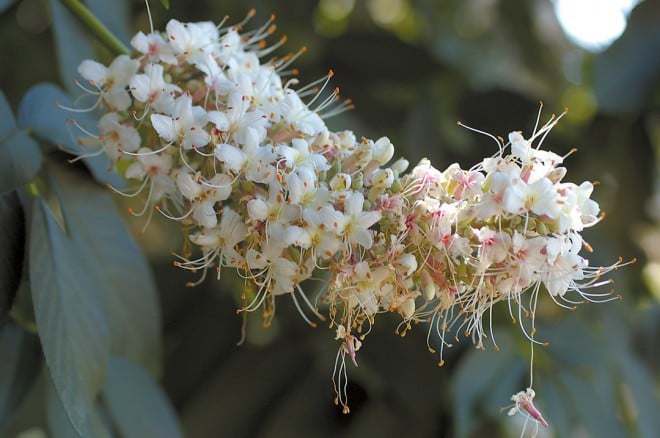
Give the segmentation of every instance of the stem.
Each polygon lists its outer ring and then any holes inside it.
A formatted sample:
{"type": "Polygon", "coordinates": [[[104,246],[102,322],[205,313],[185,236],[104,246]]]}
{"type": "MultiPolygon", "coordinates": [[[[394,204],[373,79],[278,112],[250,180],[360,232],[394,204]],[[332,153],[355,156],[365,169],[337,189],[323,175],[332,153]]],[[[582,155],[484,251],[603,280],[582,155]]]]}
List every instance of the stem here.
{"type": "Polygon", "coordinates": [[[130,50],[83,4],[78,0],[59,0],[75,16],[115,55],[129,54],[130,50]]]}

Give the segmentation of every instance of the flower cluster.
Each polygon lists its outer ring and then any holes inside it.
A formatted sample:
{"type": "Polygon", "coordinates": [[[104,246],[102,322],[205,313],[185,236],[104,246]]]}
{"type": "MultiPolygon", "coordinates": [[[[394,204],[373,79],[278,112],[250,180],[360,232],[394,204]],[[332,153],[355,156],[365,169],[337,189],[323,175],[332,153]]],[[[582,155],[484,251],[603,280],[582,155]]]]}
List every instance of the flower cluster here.
{"type": "Polygon", "coordinates": [[[587,292],[602,283],[601,274],[613,268],[592,268],[579,252],[585,245],[579,232],[600,220],[598,204],[589,198],[594,185],[563,182],[562,157],[538,147],[558,119],[553,117],[526,140],[520,132],[511,132],[507,143],[496,139],[498,152],[467,171],[455,164],[440,172],[425,159],[405,175],[408,163],[404,158],[392,162],[394,147],[387,138],[358,140],[351,131],[330,132],[322,119],[352,106],[327,87],[331,74],[300,88],[290,65],[302,51],[262,63],[262,59],[285,41],[268,46],[265,41],[275,30],[271,21],[254,31],[241,33],[244,23],[223,28],[207,22],[185,24],[171,19],[164,33],[137,34],[132,41],[134,56],[120,55],[107,67],[89,59],[80,65],[79,74],[91,84],[84,88],[104,112],[98,123],[98,135],[89,135],[83,142],[94,148],[89,154],[105,154],[119,172],[145,195],[145,207],[133,214],[150,216],[154,210],[181,223],[198,255],[182,254],[174,264],[193,271],[236,269],[254,293],[244,294],[242,312],[262,309],[266,325],[272,320],[277,295],[288,295],[307,323],[328,318],[339,342],[334,375],[336,401],[348,413],[346,386],[346,354],[357,367],[356,354],[379,313],[396,312],[403,318],[398,332],[405,334],[413,322],[429,321],[429,335],[436,332],[440,351],[440,365],[449,334],[465,333],[480,347],[489,334],[483,326],[484,315],[499,301],[507,301],[511,313],[533,343],[533,317],[537,294],[543,287],[559,305],[573,304],[565,295],[571,290],[589,301],[603,295],[587,292]],[[325,272],[326,286],[318,297],[309,298],[300,284],[316,272],[325,272]],[[521,300],[528,290],[529,305],[521,300]]]}

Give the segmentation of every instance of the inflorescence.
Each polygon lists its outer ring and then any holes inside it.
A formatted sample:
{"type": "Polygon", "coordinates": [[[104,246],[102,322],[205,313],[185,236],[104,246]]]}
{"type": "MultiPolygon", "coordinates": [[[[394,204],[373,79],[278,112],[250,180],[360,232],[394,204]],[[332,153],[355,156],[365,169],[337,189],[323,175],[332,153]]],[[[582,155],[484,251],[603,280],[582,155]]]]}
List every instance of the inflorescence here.
{"type": "MultiPolygon", "coordinates": [[[[593,268],[579,251],[590,248],[579,233],[602,219],[598,204],[590,198],[594,184],[564,182],[564,157],[539,148],[560,117],[552,117],[525,139],[521,132],[511,132],[506,142],[487,133],[497,144],[497,152],[467,171],[454,164],[439,172],[426,158],[406,174],[409,163],[404,158],[393,161],[394,147],[388,138],[359,139],[350,131],[330,132],[323,119],[353,107],[328,85],[333,73],[300,88],[291,64],[304,50],[279,58],[263,59],[285,42],[285,37],[269,47],[265,40],[274,32],[273,18],[257,29],[243,33],[244,22],[231,26],[170,21],[165,32],[138,33],[132,40],[133,56],[119,55],[108,67],[88,59],[77,70],[88,83],[80,87],[95,100],[89,109],[101,109],[97,135],[85,130],[80,142],[91,148],[85,156],[105,154],[114,166],[136,188],[125,196],[143,195],[145,202],[133,215],[151,217],[154,211],[180,223],[197,252],[177,255],[176,267],[203,272],[201,282],[209,270],[236,269],[256,293],[243,296],[242,312],[262,310],[266,326],[272,321],[277,295],[288,295],[308,325],[327,320],[339,343],[333,378],[336,400],[348,414],[346,356],[357,366],[356,355],[379,313],[396,312],[403,319],[397,330],[403,336],[413,323],[428,322],[428,349],[438,351],[441,366],[444,347],[463,334],[481,348],[489,336],[496,347],[492,331],[492,307],[502,300],[531,343],[539,343],[534,338],[534,315],[539,292],[544,289],[559,306],[571,307],[579,301],[601,301],[617,298],[592,290],[610,282],[601,276],[624,263],[593,268]],[[309,298],[300,283],[325,270],[324,286],[319,296],[309,298]]],[[[513,413],[525,410],[535,421],[546,423],[533,406],[533,390],[515,395],[513,413]]]]}

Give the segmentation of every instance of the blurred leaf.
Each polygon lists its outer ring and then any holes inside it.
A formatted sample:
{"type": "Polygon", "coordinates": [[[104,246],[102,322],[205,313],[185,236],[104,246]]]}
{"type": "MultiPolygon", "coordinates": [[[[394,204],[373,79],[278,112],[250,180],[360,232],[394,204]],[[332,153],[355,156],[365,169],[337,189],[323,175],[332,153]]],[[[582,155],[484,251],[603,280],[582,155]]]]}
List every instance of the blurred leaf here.
{"type": "Polygon", "coordinates": [[[0,242],[3,242],[0,246],[0,330],[5,323],[5,317],[11,306],[21,278],[24,253],[25,235],[25,226],[23,213],[15,192],[0,195],[0,242]]]}
{"type": "Polygon", "coordinates": [[[612,113],[634,111],[644,104],[651,93],[652,86],[656,85],[660,66],[660,2],[646,1],[640,3],[631,13],[626,30],[621,37],[607,50],[598,56],[596,60],[594,74],[594,89],[597,100],[602,110],[612,113]]]}
{"type": "Polygon", "coordinates": [[[489,406],[496,411],[507,402],[507,397],[524,388],[516,386],[502,388],[500,381],[504,379],[508,382],[521,382],[525,376],[525,363],[518,354],[510,334],[506,332],[497,333],[497,341],[500,351],[484,351],[476,349],[470,350],[462,357],[452,378],[452,388],[456,436],[468,436],[479,424],[475,419],[483,418],[483,406],[489,406]],[[498,404],[492,405],[494,397],[498,404]],[[502,389],[506,393],[499,393],[502,389]],[[499,390],[493,389],[500,386],[499,390]]]}
{"type": "MultiPolygon", "coordinates": [[[[656,387],[651,383],[655,381],[651,371],[631,348],[627,338],[630,334],[626,330],[626,326],[617,320],[617,324],[608,324],[606,338],[610,342],[614,341],[614,345],[609,344],[607,349],[608,355],[615,367],[609,380],[614,382],[618,400],[617,415],[624,424],[628,426],[629,435],[644,437],[652,436],[660,430],[660,417],[657,413],[660,402],[660,396],[656,387]]],[[[644,324],[645,320],[639,320],[640,325],[644,324]]]]}
{"type": "Polygon", "coordinates": [[[139,366],[117,357],[111,357],[109,365],[108,377],[103,388],[104,401],[122,437],[128,438],[155,437],[165,438],[182,436],[182,432],[175,413],[168,400],[166,395],[148,372],[139,366]]]}
{"type": "Polygon", "coordinates": [[[23,132],[19,130],[15,130],[9,137],[3,139],[0,145],[0,193],[5,193],[11,190],[22,186],[31,181],[40,169],[42,157],[37,143],[23,132]]]}
{"type": "Polygon", "coordinates": [[[168,0],[160,0],[161,2],[161,3],[165,9],[169,10],[170,6],[170,1],[168,0]]]}
{"type": "Polygon", "coordinates": [[[67,438],[76,436],[100,438],[110,438],[111,434],[107,425],[102,422],[99,415],[100,411],[99,407],[93,405],[89,411],[89,421],[87,424],[88,428],[81,433],[78,429],[74,428],[63,406],[52,381],[48,376],[46,375],[45,402],[47,422],[52,438],[67,438]]]}
{"type": "Polygon", "coordinates": [[[71,243],[78,257],[78,266],[84,270],[93,283],[104,310],[110,332],[112,353],[129,359],[158,374],[160,368],[161,351],[160,338],[160,311],[154,279],[144,256],[125,226],[107,189],[99,187],[88,179],[57,166],[51,166],[57,193],[61,203],[66,224],[70,232],[71,243]]]}
{"type": "Polygon", "coordinates": [[[41,351],[38,340],[35,336],[29,334],[15,325],[11,323],[5,326],[0,333],[0,382],[0,432],[4,429],[12,415],[29,391],[36,378],[41,367],[41,351]]]}
{"type": "MultiPolygon", "coordinates": [[[[73,107],[73,102],[70,96],[54,84],[42,83],[34,86],[25,94],[19,106],[18,113],[18,125],[24,129],[30,129],[35,136],[54,145],[63,146],[68,152],[80,155],[90,152],[76,142],[78,136],[86,136],[81,132],[74,132],[78,129],[70,123],[70,118],[75,115],[76,122],[93,132],[97,124],[91,112],[73,113],[61,108],[57,108],[57,103],[67,107],[73,107]]],[[[123,180],[114,172],[108,171],[109,161],[104,155],[82,158],[97,181],[111,184],[117,188],[125,186],[123,180]]]]}
{"type": "MultiPolygon", "coordinates": [[[[82,435],[90,429],[89,411],[103,383],[110,351],[110,341],[107,323],[91,270],[81,262],[94,263],[86,254],[80,252],[56,221],[43,198],[35,198],[32,207],[29,251],[30,277],[37,328],[48,368],[58,395],[69,419],[78,433],[82,435]]],[[[68,229],[74,235],[76,230],[68,229]]]]}
{"type": "Polygon", "coordinates": [[[660,402],[658,394],[652,383],[654,379],[652,375],[636,357],[631,354],[622,354],[617,355],[619,362],[619,379],[615,380],[619,383],[619,394],[620,402],[619,411],[624,421],[629,422],[634,430],[636,436],[649,437],[660,431],[660,416],[658,416],[658,409],[660,402]]]}
{"type": "MultiPolygon", "coordinates": [[[[80,92],[79,88],[72,82],[78,76],[77,68],[84,59],[95,59],[94,44],[95,40],[84,28],[82,24],[63,6],[59,0],[49,0],[51,11],[55,41],[55,48],[58,54],[60,75],[62,81],[69,92],[76,93],[80,92]]],[[[127,42],[130,38],[128,1],[120,0],[110,2],[102,0],[91,0],[86,3],[91,12],[121,40],[127,42]]]]}
{"type": "Polygon", "coordinates": [[[103,0],[86,0],[86,4],[91,12],[119,39],[127,45],[132,37],[130,26],[130,14],[129,1],[125,0],[115,0],[111,1],[103,0]]]}
{"type": "Polygon", "coordinates": [[[600,326],[596,326],[587,318],[577,315],[563,318],[558,324],[540,329],[550,342],[548,349],[538,350],[536,363],[537,403],[544,411],[546,419],[559,436],[568,436],[575,433],[576,427],[580,425],[594,436],[654,436],[650,431],[659,430],[658,417],[650,411],[657,411],[658,399],[652,384],[652,377],[629,347],[628,333],[616,314],[604,313],[599,318],[600,326]]]}
{"type": "Polygon", "coordinates": [[[49,0],[52,19],[52,25],[55,43],[55,49],[57,53],[59,62],[58,66],[61,80],[65,85],[68,91],[72,93],[79,93],[80,89],[72,81],[78,76],[77,69],[82,60],[87,59],[92,59],[94,55],[91,39],[89,35],[66,8],[63,6],[59,0],[49,0]]]}
{"type": "Polygon", "coordinates": [[[0,93],[0,194],[4,193],[26,184],[33,179],[41,166],[41,154],[37,143],[22,131],[18,130],[10,107],[3,93],[0,93]]]}
{"type": "Polygon", "coordinates": [[[14,4],[16,0],[0,0],[0,13],[4,12],[7,9],[14,4]]]}
{"type": "Polygon", "coordinates": [[[14,117],[13,112],[3,92],[0,90],[0,115],[3,115],[0,118],[0,139],[3,139],[9,136],[16,127],[16,122],[14,117]]]}

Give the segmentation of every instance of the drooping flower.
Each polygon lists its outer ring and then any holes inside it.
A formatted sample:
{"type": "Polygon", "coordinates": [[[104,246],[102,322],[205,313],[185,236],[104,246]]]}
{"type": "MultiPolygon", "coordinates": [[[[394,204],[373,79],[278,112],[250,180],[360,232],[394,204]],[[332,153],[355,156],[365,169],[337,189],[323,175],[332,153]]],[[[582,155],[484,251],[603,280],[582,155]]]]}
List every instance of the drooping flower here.
{"type": "MultiPolygon", "coordinates": [[[[210,22],[188,23],[170,20],[165,33],[137,34],[132,41],[136,57],[119,56],[107,67],[87,59],[78,70],[94,87],[84,90],[97,98],[105,112],[97,123],[101,136],[90,136],[80,143],[96,145],[94,154],[105,153],[114,164],[120,158],[129,162],[122,175],[139,187],[131,196],[146,192],[144,208],[137,215],[155,211],[179,223],[200,256],[184,251],[174,264],[190,271],[202,271],[201,282],[209,269],[236,269],[255,294],[243,294],[242,312],[262,309],[266,326],[272,321],[276,297],[288,296],[309,326],[325,318],[301,286],[318,270],[326,271],[327,282],[317,301],[323,303],[339,343],[333,376],[337,404],[348,414],[346,355],[357,366],[356,354],[380,313],[397,312],[403,320],[396,330],[403,335],[417,322],[428,322],[440,341],[440,364],[449,339],[465,335],[481,348],[490,333],[482,321],[496,303],[506,300],[512,316],[533,345],[536,297],[544,290],[558,303],[574,293],[589,301],[606,301],[614,297],[587,291],[608,284],[601,276],[625,263],[593,268],[579,252],[586,245],[579,233],[602,220],[597,202],[591,199],[594,184],[565,182],[564,157],[539,147],[560,117],[553,117],[528,138],[518,131],[510,132],[507,143],[497,139],[497,152],[466,171],[454,163],[441,172],[425,158],[407,174],[408,161],[402,158],[390,164],[395,148],[387,137],[360,140],[350,131],[331,132],[322,118],[351,107],[349,102],[338,103],[338,90],[324,91],[333,73],[296,90],[297,79],[285,79],[287,66],[304,50],[276,59],[263,59],[282,43],[268,47],[265,41],[273,31],[269,23],[249,34],[241,34],[242,26],[218,28],[210,22]],[[523,295],[530,295],[530,306],[523,305],[523,295]]],[[[548,425],[533,403],[534,390],[516,393],[510,415],[521,411],[540,424],[548,425]]]]}

